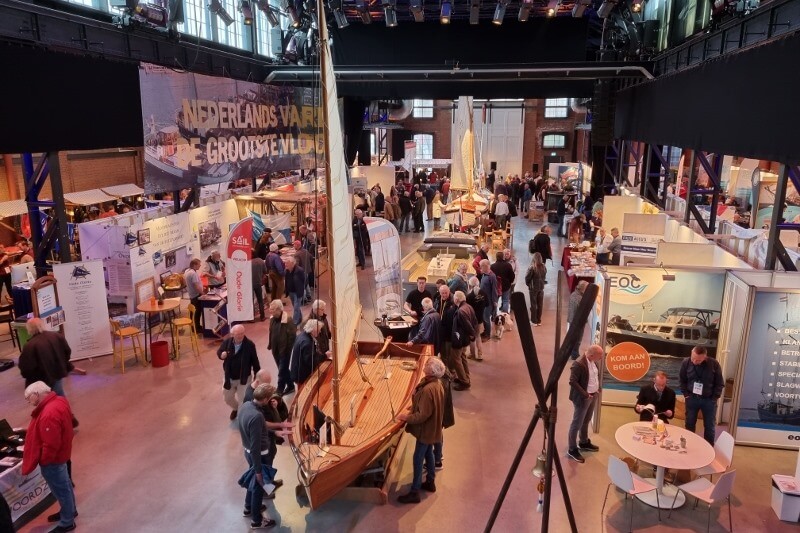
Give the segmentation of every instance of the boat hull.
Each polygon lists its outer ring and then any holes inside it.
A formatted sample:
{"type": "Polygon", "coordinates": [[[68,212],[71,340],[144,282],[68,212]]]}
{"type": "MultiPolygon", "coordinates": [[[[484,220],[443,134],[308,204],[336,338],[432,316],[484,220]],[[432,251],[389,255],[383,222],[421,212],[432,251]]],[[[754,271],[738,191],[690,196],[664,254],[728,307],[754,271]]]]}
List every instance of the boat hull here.
{"type": "Polygon", "coordinates": [[[796,410],[791,410],[785,413],[777,413],[777,406],[771,407],[758,406],[758,411],[759,419],[763,422],[779,423],[783,424],[800,426],[800,411],[796,410]]]}
{"type": "MultiPolygon", "coordinates": [[[[350,390],[341,391],[344,432],[339,442],[331,444],[327,454],[321,457],[320,448],[317,443],[312,442],[309,428],[313,427],[314,405],[320,405],[329,416],[333,374],[332,365],[326,363],[299,390],[290,410],[295,426],[289,441],[299,468],[299,481],[304,487],[312,509],[317,509],[355,481],[368,467],[381,458],[398,439],[405,425],[387,413],[390,408],[382,395],[386,391],[393,391],[392,407],[397,414],[409,407],[414,389],[421,378],[425,360],[432,355],[431,347],[390,345],[388,366],[384,360],[373,361],[364,367],[372,387],[358,379],[359,371],[353,350],[340,380],[345,390],[351,383],[350,390]],[[417,367],[413,370],[401,369],[401,362],[413,362],[417,367]],[[351,406],[356,416],[354,427],[347,427],[350,419],[351,406]],[[390,375],[389,383],[384,383],[387,368],[390,375]],[[377,421],[370,426],[371,419],[377,421]]],[[[382,343],[359,342],[357,347],[363,361],[381,350],[382,343]]]]}
{"type": "Polygon", "coordinates": [[[684,341],[665,339],[658,337],[633,331],[608,328],[606,332],[606,339],[608,344],[615,345],[624,342],[633,342],[642,346],[650,353],[655,353],[663,355],[668,355],[676,357],[690,357],[693,347],[702,345],[706,348],[708,356],[716,359],[716,353],[717,345],[715,341],[694,341],[690,340],[684,341]]]}

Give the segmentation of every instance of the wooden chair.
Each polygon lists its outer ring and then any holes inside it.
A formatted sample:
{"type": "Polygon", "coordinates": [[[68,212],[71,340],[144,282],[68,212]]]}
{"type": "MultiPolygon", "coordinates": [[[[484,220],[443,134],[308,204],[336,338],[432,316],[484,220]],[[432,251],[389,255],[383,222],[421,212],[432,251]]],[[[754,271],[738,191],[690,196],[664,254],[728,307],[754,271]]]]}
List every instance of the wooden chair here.
{"type": "Polygon", "coordinates": [[[608,475],[611,481],[607,487],[603,505],[601,509],[601,523],[605,506],[607,501],[609,489],[613,485],[622,490],[625,494],[626,502],[629,495],[632,497],[631,505],[629,530],[632,530],[633,508],[633,501],[638,494],[655,491],[656,495],[658,516],[660,522],[660,503],[658,500],[658,491],[656,486],[649,483],[638,475],[631,472],[628,465],[616,456],[609,456],[608,471],[608,475]]]}
{"type": "Polygon", "coordinates": [[[197,340],[197,333],[195,328],[194,315],[196,311],[195,306],[189,303],[188,308],[189,318],[181,317],[173,318],[171,322],[171,326],[173,329],[173,338],[175,339],[176,347],[175,346],[176,359],[180,359],[180,328],[186,327],[190,327],[190,341],[192,349],[196,359],[200,360],[200,355],[199,346],[197,340]]]}
{"type": "Polygon", "coordinates": [[[119,321],[110,319],[112,331],[112,346],[113,352],[112,367],[115,367],[117,358],[120,358],[122,374],[125,370],[125,339],[131,339],[131,344],[134,356],[137,362],[140,362],[144,366],[148,366],[144,356],[144,352],[138,336],[143,332],[134,326],[122,327],[119,321]],[[119,340],[119,353],[117,350],[117,340],[119,340]],[[141,362],[139,356],[140,352],[142,355],[141,362]]]}
{"type": "MultiPolygon", "coordinates": [[[[0,305],[0,324],[7,323],[9,327],[9,336],[13,346],[18,348],[19,344],[17,332],[12,325],[15,319],[13,304],[0,305]]],[[[0,336],[4,336],[7,334],[0,334],[0,336]]]]}
{"type": "Polygon", "coordinates": [[[681,491],[696,498],[697,502],[702,501],[708,505],[707,527],[707,531],[710,531],[710,514],[711,506],[717,501],[727,500],[728,506],[729,521],[730,531],[732,531],[732,518],[730,504],[730,495],[732,491],[736,472],[734,469],[723,474],[715,484],[704,478],[698,478],[693,481],[678,486],[670,511],[670,516],[678,495],[681,491]]]}
{"type": "Polygon", "coordinates": [[[493,230],[491,236],[491,250],[502,250],[506,247],[505,244],[505,232],[502,230],[493,230]]]}

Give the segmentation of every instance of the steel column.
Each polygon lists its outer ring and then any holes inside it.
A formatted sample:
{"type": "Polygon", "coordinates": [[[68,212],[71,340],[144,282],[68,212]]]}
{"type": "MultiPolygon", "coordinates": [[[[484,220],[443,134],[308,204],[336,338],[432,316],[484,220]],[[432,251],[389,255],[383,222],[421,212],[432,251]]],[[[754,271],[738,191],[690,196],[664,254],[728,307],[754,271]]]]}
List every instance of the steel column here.
{"type": "Polygon", "coordinates": [[[797,168],[782,164],[780,168],[771,220],[768,235],[768,244],[765,265],[765,270],[774,270],[777,258],[786,271],[796,271],[797,269],[785,249],[780,239],[780,231],[785,230],[800,230],[800,224],[784,223],[783,216],[788,180],[791,180],[798,191],[800,183],[800,173],[797,168]]]}
{"type": "Polygon", "coordinates": [[[67,263],[72,261],[69,239],[63,189],[60,170],[59,152],[50,152],[47,157],[48,161],[51,191],[54,199],[55,218],[51,223],[56,222],[55,231],[56,235],[53,244],[57,240],[59,247],[59,258],[62,263],[67,263]]]}

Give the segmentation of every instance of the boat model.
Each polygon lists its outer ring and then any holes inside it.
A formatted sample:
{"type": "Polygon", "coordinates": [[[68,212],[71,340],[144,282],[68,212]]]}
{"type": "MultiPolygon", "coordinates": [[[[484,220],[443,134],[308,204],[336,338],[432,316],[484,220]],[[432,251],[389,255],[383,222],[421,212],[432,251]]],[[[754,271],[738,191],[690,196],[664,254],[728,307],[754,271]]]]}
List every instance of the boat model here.
{"type": "Polygon", "coordinates": [[[408,347],[400,344],[364,342],[356,341],[361,312],[356,273],[350,207],[340,119],[323,2],[317,0],[317,12],[319,19],[321,116],[325,150],[326,224],[331,297],[330,318],[332,361],[322,363],[298,389],[290,409],[290,418],[294,425],[287,439],[298,466],[299,492],[305,492],[312,509],[317,509],[336,495],[354,486],[369,486],[375,501],[385,503],[387,499],[385,484],[378,488],[388,477],[405,426],[396,416],[410,405],[412,394],[421,377],[425,361],[433,354],[430,346],[408,347]]]}
{"type": "Polygon", "coordinates": [[[667,308],[658,321],[649,322],[643,321],[634,325],[628,320],[618,315],[612,316],[606,330],[606,342],[612,346],[623,342],[633,342],[639,344],[651,353],[680,357],[688,357],[695,346],[705,346],[709,357],[716,357],[719,311],[686,307],[667,308]]]}

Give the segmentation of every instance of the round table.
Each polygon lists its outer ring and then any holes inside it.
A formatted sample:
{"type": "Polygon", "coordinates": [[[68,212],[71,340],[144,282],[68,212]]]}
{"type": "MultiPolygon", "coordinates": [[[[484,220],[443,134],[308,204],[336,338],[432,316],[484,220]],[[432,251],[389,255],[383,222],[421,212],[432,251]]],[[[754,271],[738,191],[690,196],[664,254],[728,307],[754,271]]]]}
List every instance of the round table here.
{"type": "MultiPolygon", "coordinates": [[[[164,299],[162,303],[151,304],[149,299],[137,305],[136,310],[145,314],[145,360],[149,362],[148,357],[148,350],[149,344],[147,340],[148,333],[152,343],[152,333],[150,325],[149,315],[156,313],[171,312],[180,306],[181,298],[174,298],[170,299],[164,299]]],[[[175,356],[175,342],[173,329],[169,323],[172,342],[171,350],[173,357],[175,356]]]]}
{"type": "MultiPolygon", "coordinates": [[[[665,469],[690,470],[701,468],[710,464],[715,458],[714,448],[700,436],[683,428],[672,425],[666,425],[666,436],[663,440],[658,436],[656,444],[648,443],[635,432],[636,428],[653,428],[649,422],[633,422],[619,427],[615,434],[616,441],[624,451],[635,458],[653,465],[657,467],[657,476],[655,480],[655,485],[658,490],[658,501],[653,491],[636,496],[643,502],[654,507],[670,508],[677,493],[677,487],[669,484],[665,485],[664,480],[665,469]],[[686,438],[686,453],[682,453],[683,449],[676,451],[661,447],[665,440],[671,440],[680,447],[680,437],[686,438]]],[[[674,507],[681,507],[685,502],[685,495],[681,492],[675,501],[674,507]]]]}

